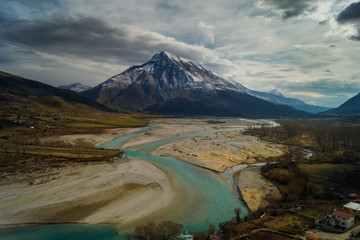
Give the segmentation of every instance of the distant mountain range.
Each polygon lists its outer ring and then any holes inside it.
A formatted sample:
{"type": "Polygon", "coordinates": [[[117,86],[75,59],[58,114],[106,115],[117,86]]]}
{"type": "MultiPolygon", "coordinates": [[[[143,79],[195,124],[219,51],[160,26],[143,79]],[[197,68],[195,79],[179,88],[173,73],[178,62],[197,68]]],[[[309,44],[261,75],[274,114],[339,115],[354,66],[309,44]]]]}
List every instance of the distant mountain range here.
{"type": "Polygon", "coordinates": [[[90,86],[87,86],[80,83],[72,83],[74,84],[64,85],[58,86],[58,88],[62,89],[66,89],[71,90],[77,92],[81,92],[87,90],[91,88],[90,86]]]}
{"type": "Polygon", "coordinates": [[[288,102],[287,98],[277,92],[271,93],[263,93],[249,90],[239,83],[226,80],[220,77],[208,70],[186,59],[178,57],[167,52],[162,52],[153,56],[151,60],[141,65],[131,67],[122,73],[116,75],[95,87],[80,93],[85,96],[114,109],[125,109],[135,111],[141,111],[164,114],[185,115],[198,115],[238,117],[301,117],[308,116],[309,114],[292,108],[283,104],[269,102],[267,98],[278,100],[284,98],[283,102],[288,102]]]}
{"type": "Polygon", "coordinates": [[[298,99],[285,97],[283,94],[278,91],[278,90],[275,89],[270,92],[269,93],[251,90],[247,91],[247,93],[251,95],[276,104],[286,105],[298,110],[300,110],[311,113],[317,113],[329,110],[330,108],[319,106],[307,104],[304,102],[298,99]]]}
{"type": "Polygon", "coordinates": [[[357,94],[357,95],[351,98],[347,101],[338,107],[324,112],[321,114],[360,114],[360,93],[357,94]]]}

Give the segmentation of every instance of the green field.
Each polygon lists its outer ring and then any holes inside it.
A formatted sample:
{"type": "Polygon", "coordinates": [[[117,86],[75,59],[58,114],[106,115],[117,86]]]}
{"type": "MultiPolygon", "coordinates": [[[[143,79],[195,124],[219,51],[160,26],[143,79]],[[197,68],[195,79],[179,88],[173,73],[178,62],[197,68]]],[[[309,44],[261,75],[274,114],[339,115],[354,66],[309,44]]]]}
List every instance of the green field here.
{"type": "Polygon", "coordinates": [[[145,126],[147,123],[147,121],[142,119],[138,119],[129,117],[122,117],[120,118],[110,118],[104,119],[94,120],[95,123],[97,123],[114,126],[119,127],[138,127],[145,126]]]}

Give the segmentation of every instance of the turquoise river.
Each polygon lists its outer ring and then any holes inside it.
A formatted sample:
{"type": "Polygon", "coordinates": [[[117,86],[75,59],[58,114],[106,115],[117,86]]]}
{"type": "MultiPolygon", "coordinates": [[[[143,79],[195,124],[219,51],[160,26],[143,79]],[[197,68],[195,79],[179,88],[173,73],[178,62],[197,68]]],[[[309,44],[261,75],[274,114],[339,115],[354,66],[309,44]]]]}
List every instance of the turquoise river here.
{"type": "MultiPolygon", "coordinates": [[[[181,135],[164,140],[142,145],[141,147],[135,150],[125,150],[127,156],[113,164],[117,164],[122,161],[128,161],[132,159],[141,159],[150,162],[170,175],[173,182],[180,193],[175,196],[181,200],[179,206],[169,211],[163,211],[154,221],[170,220],[184,225],[184,230],[190,231],[206,230],[209,225],[213,224],[217,225],[221,222],[231,219],[234,215],[234,208],[240,208],[242,215],[247,214],[247,210],[243,203],[236,197],[231,190],[232,186],[230,186],[221,178],[216,174],[208,170],[186,163],[174,158],[153,156],[149,153],[160,146],[180,139],[212,133],[218,131],[225,131],[236,130],[240,128],[229,128],[181,135]]],[[[123,233],[117,231],[114,227],[97,225],[75,224],[65,224],[61,225],[52,225],[6,230],[0,231],[0,239],[13,240],[27,239],[28,240],[79,240],[113,240],[124,239],[123,233]]],[[[122,145],[131,138],[137,135],[156,128],[156,125],[150,124],[148,128],[117,138],[98,147],[110,149],[121,149],[122,145]]]]}

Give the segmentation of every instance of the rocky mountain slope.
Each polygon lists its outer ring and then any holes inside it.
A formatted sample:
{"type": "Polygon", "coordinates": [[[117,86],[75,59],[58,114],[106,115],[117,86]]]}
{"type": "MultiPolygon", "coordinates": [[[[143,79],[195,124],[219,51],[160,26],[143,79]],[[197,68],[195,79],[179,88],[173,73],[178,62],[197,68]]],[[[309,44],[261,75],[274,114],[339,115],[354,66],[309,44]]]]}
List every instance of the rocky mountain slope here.
{"type": "Polygon", "coordinates": [[[324,114],[360,114],[360,93],[357,94],[357,95],[351,98],[347,101],[341,105],[337,108],[332,109],[323,113],[324,114]]]}
{"type": "Polygon", "coordinates": [[[317,113],[325,111],[330,109],[330,108],[319,106],[307,104],[304,102],[298,99],[294,98],[289,98],[285,96],[280,92],[275,89],[270,92],[263,92],[251,90],[248,90],[247,93],[251,95],[262,99],[276,104],[286,105],[298,110],[300,110],[311,113],[317,113]]]}
{"type": "Polygon", "coordinates": [[[307,116],[304,112],[295,110],[287,106],[271,103],[248,94],[245,87],[236,82],[226,80],[199,65],[195,64],[189,60],[175,56],[167,52],[162,52],[153,56],[151,60],[141,65],[131,67],[122,73],[116,75],[95,87],[81,93],[85,96],[95,100],[110,107],[118,109],[125,109],[135,111],[145,111],[155,113],[181,115],[199,115],[245,117],[298,117],[307,116]]]}

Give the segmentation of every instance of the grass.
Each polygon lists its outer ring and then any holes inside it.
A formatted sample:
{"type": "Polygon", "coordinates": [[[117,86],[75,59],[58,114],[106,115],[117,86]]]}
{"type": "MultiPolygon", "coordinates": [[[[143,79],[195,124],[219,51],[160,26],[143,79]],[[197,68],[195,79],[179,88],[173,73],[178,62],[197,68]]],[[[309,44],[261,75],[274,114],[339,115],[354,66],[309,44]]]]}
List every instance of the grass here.
{"type": "Polygon", "coordinates": [[[339,164],[323,163],[321,164],[300,164],[300,168],[305,171],[305,172],[309,177],[310,182],[312,182],[316,184],[321,184],[327,186],[332,183],[337,185],[338,181],[339,175],[344,173],[345,172],[350,172],[356,170],[360,170],[360,166],[352,164],[339,164]]]}
{"type": "Polygon", "coordinates": [[[354,165],[352,164],[335,164],[327,163],[324,163],[320,164],[301,164],[300,167],[301,168],[309,175],[311,175],[321,177],[329,177],[329,175],[331,175],[337,172],[341,172],[345,170],[354,170],[354,165]]]}
{"type": "Polygon", "coordinates": [[[146,120],[129,117],[123,117],[119,118],[111,118],[95,120],[93,121],[97,123],[104,124],[119,127],[141,127],[147,125],[148,122],[146,120]]]}
{"type": "Polygon", "coordinates": [[[312,222],[309,220],[294,214],[285,214],[272,219],[270,219],[263,224],[265,228],[266,227],[275,230],[282,231],[294,234],[299,234],[303,233],[308,230],[312,227],[312,222]]]}
{"type": "Polygon", "coordinates": [[[309,209],[311,210],[306,210],[302,212],[301,213],[308,216],[312,217],[317,218],[324,216],[326,213],[320,211],[315,209],[309,209]]]}
{"type": "Polygon", "coordinates": [[[80,154],[99,156],[104,156],[113,155],[118,150],[114,150],[94,149],[86,149],[66,148],[59,148],[51,147],[53,148],[44,147],[40,147],[36,148],[32,147],[26,147],[25,149],[26,153],[30,153],[35,154],[33,153],[42,154],[55,154],[57,153],[78,154],[80,150],[80,154]]]}
{"type": "Polygon", "coordinates": [[[106,125],[98,123],[81,122],[73,122],[75,123],[70,123],[65,125],[65,127],[74,128],[109,128],[113,126],[109,125],[106,125]]]}

